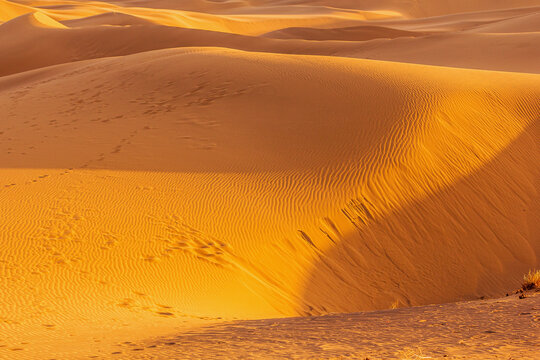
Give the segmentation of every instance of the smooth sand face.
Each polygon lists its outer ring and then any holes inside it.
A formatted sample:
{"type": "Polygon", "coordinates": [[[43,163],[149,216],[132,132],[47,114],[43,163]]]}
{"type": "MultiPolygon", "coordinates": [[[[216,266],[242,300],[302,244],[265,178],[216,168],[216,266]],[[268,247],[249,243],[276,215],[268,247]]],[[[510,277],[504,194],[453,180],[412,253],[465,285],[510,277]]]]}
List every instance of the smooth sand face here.
{"type": "MultiPolygon", "coordinates": [[[[540,115],[540,30],[537,1],[409,1],[307,1],[271,2],[143,1],[88,2],[78,1],[0,1],[0,358],[110,358],[121,342],[144,343],[147,339],[225,320],[248,320],[386,309],[497,296],[518,286],[522,273],[540,265],[538,122],[540,115]]],[[[124,359],[141,355],[123,352],[124,359]]]]}

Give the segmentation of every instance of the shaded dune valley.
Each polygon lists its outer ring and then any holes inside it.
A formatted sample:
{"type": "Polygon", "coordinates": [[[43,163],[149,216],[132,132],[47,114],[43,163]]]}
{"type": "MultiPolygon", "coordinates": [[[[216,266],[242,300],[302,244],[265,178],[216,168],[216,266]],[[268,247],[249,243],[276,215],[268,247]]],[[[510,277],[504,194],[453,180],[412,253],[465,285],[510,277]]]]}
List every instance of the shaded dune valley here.
{"type": "Polygon", "coordinates": [[[531,0],[403,0],[243,0],[115,0],[104,2],[64,0],[0,0],[0,359],[537,359],[540,346],[540,275],[533,272],[540,267],[540,1],[531,0]]]}

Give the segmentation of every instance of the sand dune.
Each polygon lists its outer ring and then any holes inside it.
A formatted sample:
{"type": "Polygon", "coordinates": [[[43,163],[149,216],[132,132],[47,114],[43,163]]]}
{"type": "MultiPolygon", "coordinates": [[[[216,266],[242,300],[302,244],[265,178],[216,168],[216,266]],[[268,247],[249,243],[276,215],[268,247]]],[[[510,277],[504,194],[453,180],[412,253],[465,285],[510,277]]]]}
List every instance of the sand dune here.
{"type": "Polygon", "coordinates": [[[534,32],[536,33],[540,32],[540,13],[536,12],[536,13],[524,15],[525,16],[518,16],[477,27],[473,31],[477,32],[488,33],[513,33],[534,32]]]}
{"type": "MultiPolygon", "coordinates": [[[[355,9],[366,9],[370,10],[381,9],[391,9],[413,18],[439,16],[448,14],[478,12],[481,11],[538,6],[538,2],[534,0],[512,0],[510,4],[507,0],[455,0],[450,2],[445,0],[416,0],[412,1],[392,0],[364,0],[360,2],[356,0],[335,0],[331,1],[325,0],[286,0],[279,3],[295,5],[301,4],[318,5],[324,6],[330,4],[336,8],[355,9]]],[[[261,0],[250,2],[255,5],[272,3],[272,0],[261,0]]]]}
{"type": "Polygon", "coordinates": [[[29,7],[15,3],[10,2],[6,0],[0,0],[0,22],[4,22],[24,14],[29,13],[33,11],[33,9],[29,7]]]}
{"type": "Polygon", "coordinates": [[[540,73],[540,65],[536,60],[540,55],[540,48],[533,45],[540,41],[540,33],[490,34],[483,34],[471,33],[469,34],[443,34],[422,38],[400,38],[388,40],[375,40],[359,45],[355,49],[338,51],[339,56],[353,57],[434,65],[466,68],[507,71],[530,73],[540,73]],[[456,53],[456,47],[462,50],[456,53]]]}
{"type": "Polygon", "coordinates": [[[36,12],[32,13],[29,13],[16,18],[2,25],[2,31],[6,34],[20,33],[26,30],[35,28],[54,29],[66,29],[67,27],[44,14],[40,12],[36,12]]]}
{"type": "Polygon", "coordinates": [[[473,29],[479,26],[485,25],[520,17],[536,13],[540,10],[538,4],[535,6],[520,8],[506,8],[494,10],[488,10],[466,13],[451,14],[419,18],[403,19],[393,19],[377,21],[377,24],[407,30],[438,31],[453,31],[451,32],[473,29]]]}
{"type": "MultiPolygon", "coordinates": [[[[7,75],[37,68],[70,62],[112,56],[118,56],[165,48],[201,46],[223,46],[241,50],[289,54],[331,55],[458,67],[534,73],[540,72],[540,66],[536,59],[540,54],[539,47],[532,45],[538,41],[539,33],[504,33],[494,34],[472,33],[447,33],[430,35],[416,32],[380,28],[358,27],[351,30],[341,29],[329,29],[327,35],[320,35],[326,30],[306,28],[291,36],[290,29],[271,33],[270,37],[295,37],[295,39],[276,39],[248,36],[212,31],[163,26],[150,23],[139,23],[139,18],[109,13],[84,19],[82,23],[64,21],[63,25],[75,28],[65,28],[50,18],[48,26],[35,20],[35,15],[27,14],[0,25],[0,51],[4,54],[0,59],[0,75],[7,75]],[[130,26],[99,26],[106,20],[138,24],[130,26]],[[306,41],[302,38],[322,38],[340,38],[347,41],[306,41]],[[467,57],[452,49],[461,48],[467,57]],[[374,37],[378,38],[370,41],[359,41],[374,37]]],[[[47,17],[40,12],[42,18],[47,17]]]]}
{"type": "Polygon", "coordinates": [[[375,26],[358,26],[356,27],[324,29],[304,28],[289,28],[272,32],[264,35],[267,37],[285,39],[323,40],[359,41],[370,40],[380,38],[414,37],[424,35],[420,33],[375,26]]]}
{"type": "Polygon", "coordinates": [[[336,43],[330,44],[307,43],[302,40],[285,41],[203,30],[161,26],[153,24],[130,26],[95,26],[91,25],[61,30],[36,26],[28,19],[34,15],[24,15],[0,26],[0,50],[4,55],[0,60],[0,75],[8,75],[38,68],[71,62],[105,57],[126,55],[164,48],[203,46],[226,46],[234,49],[282,53],[327,55],[339,51],[352,51],[357,47],[355,43],[347,44],[336,43]],[[11,35],[18,34],[16,41],[11,35]]]}
{"type": "Polygon", "coordinates": [[[104,25],[111,26],[121,26],[144,25],[152,24],[152,22],[135,16],[120,13],[116,12],[107,12],[100,14],[87,17],[78,18],[70,20],[66,20],[61,23],[71,28],[78,27],[92,27],[104,25]]]}
{"type": "MultiPolygon", "coordinates": [[[[271,320],[250,323],[245,320],[311,315],[315,321],[327,322],[321,315],[414,306],[498,296],[518,286],[522,274],[540,265],[539,151],[540,87],[538,9],[533,1],[512,1],[512,9],[504,9],[506,2],[350,1],[113,1],[109,3],[35,0],[15,2],[0,1],[0,199],[0,358],[110,358],[123,342],[120,356],[169,358],[178,355],[178,347],[163,348],[169,337],[195,331],[202,345],[215,350],[208,331],[230,348],[241,348],[218,329],[215,334],[208,325],[235,319],[231,336],[244,336],[245,326],[259,330],[271,320]],[[138,353],[138,346],[158,346],[146,354],[138,353]]],[[[497,347],[492,358],[512,352],[497,337],[467,353],[451,347],[445,354],[475,356],[490,344],[497,347]]],[[[344,343],[319,355],[359,357],[366,349],[344,343]]],[[[295,346],[275,338],[285,346],[273,352],[255,352],[254,357],[290,355],[295,346]]],[[[378,345],[392,348],[372,355],[386,357],[398,351],[387,332],[378,345]]],[[[476,304],[455,308],[448,304],[448,317],[468,316],[476,304]]],[[[286,324],[283,336],[304,326],[301,319],[286,324]]],[[[230,357],[252,356],[244,347],[230,357]]],[[[341,314],[323,332],[344,322],[341,314]]],[[[201,351],[187,336],[192,351],[201,351]]],[[[316,356],[310,350],[299,357],[316,356]]],[[[527,326],[515,333],[529,333],[527,326]]]]}
{"type": "MultiPolygon", "coordinates": [[[[140,7],[154,9],[172,9],[219,14],[238,13],[272,13],[277,14],[281,12],[307,14],[330,8],[348,10],[354,10],[375,11],[391,13],[400,13],[412,18],[439,16],[448,14],[476,12],[512,8],[518,8],[534,6],[538,6],[538,2],[534,0],[514,0],[510,3],[506,0],[458,0],[449,2],[444,0],[416,0],[412,1],[394,0],[331,0],[228,0],[216,1],[194,0],[184,0],[180,2],[172,0],[112,0],[107,3],[128,7],[140,7]]],[[[18,0],[30,3],[39,3],[39,0],[18,0]]]]}
{"type": "MultiPolygon", "coordinates": [[[[225,32],[247,35],[258,35],[286,27],[299,26],[330,27],[341,24],[345,24],[361,20],[369,20],[399,17],[399,14],[387,11],[373,11],[351,10],[333,8],[329,11],[315,11],[309,14],[283,14],[276,16],[276,14],[248,13],[215,15],[210,13],[196,12],[184,10],[156,9],[149,11],[145,8],[133,7],[124,7],[117,5],[102,3],[98,5],[65,1],[66,7],[51,7],[37,2],[41,7],[31,3],[35,8],[39,8],[42,12],[58,21],[68,21],[83,17],[88,17],[110,12],[120,13],[137,17],[157,24],[166,26],[225,32]]],[[[4,0],[8,13],[1,21],[7,21],[14,17],[31,11],[31,7],[23,7],[24,11],[4,0]]]]}
{"type": "MultiPolygon", "coordinates": [[[[538,76],[454,70],[368,61],[289,56],[206,49],[173,49],[109,59],[69,64],[2,78],[1,108],[9,109],[4,130],[2,212],[7,215],[2,226],[18,236],[3,238],[24,278],[33,276],[48,286],[46,294],[26,282],[17,286],[16,277],[7,276],[9,292],[3,294],[6,303],[19,304],[7,319],[20,323],[18,327],[25,334],[38,334],[44,323],[67,329],[80,312],[103,326],[119,318],[129,322],[134,311],[144,324],[158,317],[203,318],[253,318],[386,308],[397,299],[403,306],[496,294],[508,286],[527,268],[536,264],[537,230],[526,223],[536,196],[531,184],[537,176],[532,124],[540,112],[538,76]],[[481,174],[484,165],[498,158],[521,137],[525,142],[510,152],[515,169],[498,179],[496,170],[481,174]],[[396,233],[394,214],[425,198],[431,198],[437,211],[411,212],[396,233]],[[24,305],[39,293],[49,310],[26,318],[24,305]],[[454,201],[461,217],[480,217],[471,225],[441,211],[454,201]],[[328,297],[328,287],[346,289],[346,297],[328,297]],[[452,286],[425,291],[426,283],[449,283],[452,278],[452,286]],[[460,191],[444,190],[465,179],[471,185],[460,191]],[[503,189],[508,199],[493,203],[492,195],[503,189]],[[476,246],[471,246],[464,234],[484,239],[476,246]],[[22,196],[31,200],[26,207],[17,206],[22,196]],[[448,243],[438,253],[432,244],[448,243]],[[348,248],[347,262],[343,261],[342,245],[348,248]],[[451,250],[468,256],[447,257],[451,250]],[[479,187],[486,197],[473,197],[479,187]],[[268,96],[274,97],[274,107],[268,107],[268,96]],[[503,215],[513,217],[501,227],[503,215]],[[435,227],[417,228],[421,222],[435,227]],[[491,216],[494,207],[502,216],[491,216]]],[[[5,269],[13,273],[15,264],[9,261],[5,269]]]]}

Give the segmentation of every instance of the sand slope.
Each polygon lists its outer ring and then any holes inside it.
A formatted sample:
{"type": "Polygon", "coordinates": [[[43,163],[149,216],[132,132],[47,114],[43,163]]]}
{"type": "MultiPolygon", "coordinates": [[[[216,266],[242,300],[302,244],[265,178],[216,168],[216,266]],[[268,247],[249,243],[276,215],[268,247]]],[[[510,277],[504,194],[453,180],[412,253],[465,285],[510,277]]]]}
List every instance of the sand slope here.
{"type": "Polygon", "coordinates": [[[5,77],[0,82],[0,105],[6,112],[2,137],[3,189],[1,193],[3,240],[3,302],[12,305],[3,322],[14,328],[15,340],[49,331],[43,324],[66,330],[83,322],[88,332],[137,319],[138,324],[210,318],[254,318],[387,308],[396,300],[404,306],[496,295],[513,284],[525,270],[538,265],[538,228],[534,221],[538,169],[535,126],[540,110],[538,76],[463,70],[337,58],[287,56],[216,49],[165,50],[59,66],[5,77]],[[26,311],[35,298],[45,307],[26,311]],[[428,200],[419,212],[408,209],[428,200]],[[506,172],[492,167],[500,161],[506,172]],[[337,290],[347,296],[330,295],[337,290]]]}
{"type": "MultiPolygon", "coordinates": [[[[538,142],[540,114],[539,35],[535,28],[538,10],[531,1],[517,1],[507,10],[502,2],[383,2],[323,1],[177,2],[116,1],[110,2],[31,1],[0,2],[0,319],[0,358],[45,358],[74,359],[92,356],[112,357],[112,346],[122,342],[145,343],[149,337],[166,336],[225,320],[262,319],[386,309],[498,296],[517,286],[523,273],[540,265],[539,189],[540,169],[538,142]]],[[[159,356],[174,356],[177,347],[159,356]]]]}

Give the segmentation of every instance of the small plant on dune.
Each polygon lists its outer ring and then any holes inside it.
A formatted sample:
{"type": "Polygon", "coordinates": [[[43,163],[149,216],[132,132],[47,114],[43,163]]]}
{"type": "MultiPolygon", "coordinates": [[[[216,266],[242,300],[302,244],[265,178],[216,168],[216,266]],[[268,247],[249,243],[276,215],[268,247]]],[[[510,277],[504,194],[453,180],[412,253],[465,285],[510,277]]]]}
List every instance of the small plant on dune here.
{"type": "Polygon", "coordinates": [[[540,288],[540,270],[529,270],[529,272],[528,273],[524,275],[523,279],[522,288],[525,290],[529,290],[537,288],[540,288]]]}

